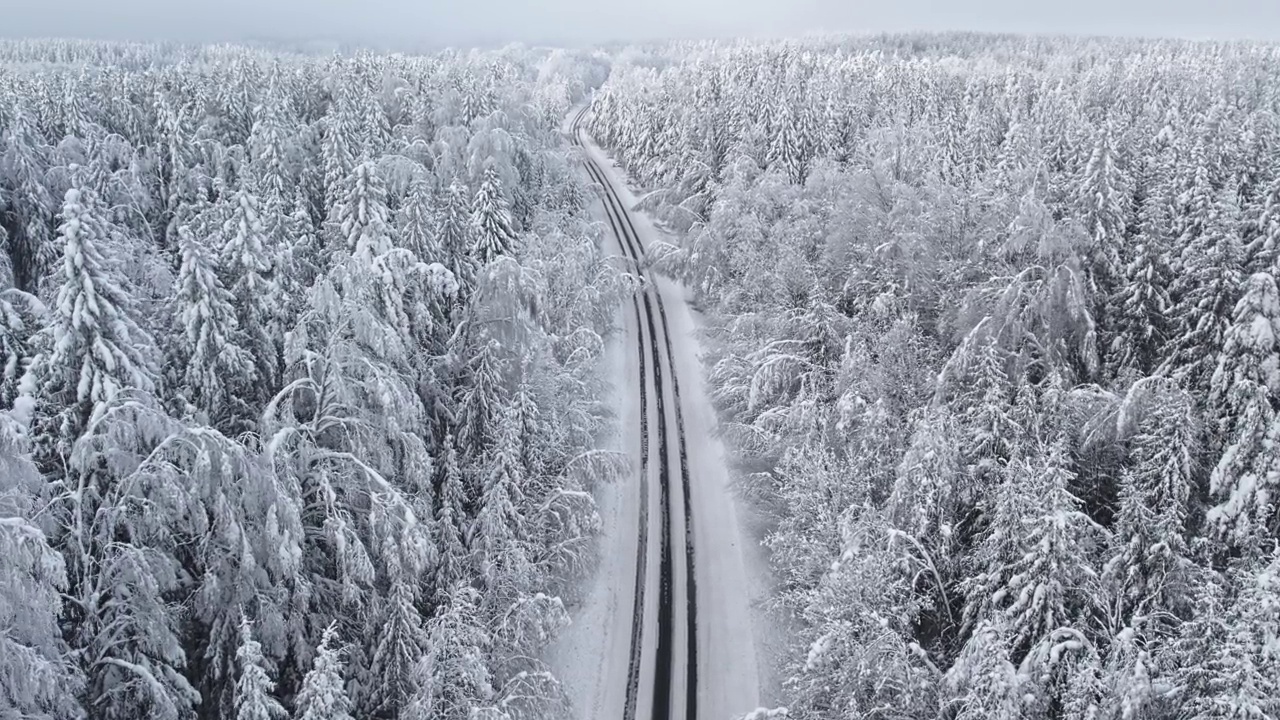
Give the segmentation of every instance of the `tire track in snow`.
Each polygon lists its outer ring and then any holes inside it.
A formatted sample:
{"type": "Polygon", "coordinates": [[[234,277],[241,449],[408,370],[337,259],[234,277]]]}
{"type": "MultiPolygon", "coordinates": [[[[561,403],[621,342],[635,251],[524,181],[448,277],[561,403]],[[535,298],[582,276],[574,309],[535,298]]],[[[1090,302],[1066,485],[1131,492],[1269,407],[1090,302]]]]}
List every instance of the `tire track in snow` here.
{"type": "MultiPolygon", "coordinates": [[[[649,432],[647,394],[647,381],[644,334],[639,301],[632,297],[639,343],[637,347],[639,367],[640,424],[640,492],[636,572],[630,652],[624,714],[624,720],[635,720],[641,665],[643,618],[645,603],[648,550],[649,499],[648,478],[649,432]]],[[[578,136],[580,123],[588,108],[584,107],[575,118],[572,125],[572,141],[579,146],[583,146],[578,136]]],[[[619,229],[614,225],[614,231],[620,247],[626,253],[619,229]]],[[[613,226],[613,217],[609,214],[609,221],[613,226]]],[[[588,163],[588,172],[594,174],[588,163]]],[[[652,331],[649,336],[652,343],[652,331]]]]}
{"type": "MultiPolygon", "coordinates": [[[[660,468],[663,522],[662,595],[659,616],[659,644],[657,676],[655,680],[654,718],[669,718],[670,712],[672,610],[671,606],[670,525],[668,492],[669,482],[666,423],[656,331],[650,297],[656,301],[672,384],[684,506],[684,538],[686,581],[686,671],[685,720],[696,720],[698,667],[697,636],[697,599],[690,472],[682,406],[669,325],[661,293],[650,283],[644,298],[655,368],[661,454],[660,468]]],[[[648,283],[648,278],[640,263],[645,250],[629,214],[601,168],[589,156],[583,159],[589,173],[604,188],[606,213],[619,243],[637,266],[637,271],[648,283]]],[[[581,147],[581,122],[590,107],[586,106],[578,113],[572,125],[574,143],[581,147]]],[[[630,687],[628,694],[629,720],[635,716],[630,687]]],[[[633,647],[633,664],[640,653],[633,647]]],[[[639,633],[633,633],[633,644],[639,633]]]]}

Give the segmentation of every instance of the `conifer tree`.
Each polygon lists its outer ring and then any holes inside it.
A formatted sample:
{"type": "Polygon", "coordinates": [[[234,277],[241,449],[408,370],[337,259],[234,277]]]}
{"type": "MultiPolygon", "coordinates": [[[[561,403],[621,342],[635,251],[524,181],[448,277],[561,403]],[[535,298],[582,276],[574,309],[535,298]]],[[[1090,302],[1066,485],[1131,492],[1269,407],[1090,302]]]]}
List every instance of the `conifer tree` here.
{"type": "Polygon", "coordinates": [[[419,260],[426,262],[444,262],[442,250],[438,242],[432,209],[432,195],[430,185],[422,178],[415,178],[410,187],[399,217],[399,246],[411,251],[419,260]]]}
{"type": "Polygon", "coordinates": [[[481,184],[473,201],[471,212],[471,229],[475,242],[474,256],[481,265],[485,265],[500,256],[510,254],[513,250],[516,239],[506,201],[502,194],[501,182],[495,167],[491,163],[486,166],[481,184]]]}
{"type": "Polygon", "coordinates": [[[27,114],[20,109],[10,119],[8,126],[0,135],[0,180],[7,196],[7,202],[0,202],[0,225],[7,237],[7,248],[12,265],[15,287],[34,294],[44,274],[56,260],[57,244],[52,242],[51,223],[56,205],[46,186],[44,176],[49,167],[48,149],[27,114]]]}
{"type": "Polygon", "coordinates": [[[1128,439],[1130,460],[1120,475],[1119,503],[1113,525],[1112,555],[1105,568],[1106,579],[1118,597],[1118,606],[1126,617],[1185,612],[1190,598],[1190,550],[1186,537],[1196,489],[1196,463],[1201,451],[1198,422],[1191,398],[1168,380],[1156,377],[1143,380],[1133,386],[1125,403],[1126,412],[1139,414],[1137,418],[1122,418],[1122,422],[1135,424],[1133,435],[1128,439]]]}
{"type": "Polygon", "coordinates": [[[176,307],[179,331],[175,361],[179,367],[185,366],[182,385],[193,405],[206,413],[216,426],[223,427],[234,417],[247,418],[251,411],[243,402],[242,390],[252,386],[257,372],[252,357],[244,348],[244,339],[240,332],[232,294],[223,287],[218,277],[215,258],[193,235],[187,227],[178,230],[182,262],[177,281],[176,307]]]}
{"type": "Polygon", "coordinates": [[[1277,528],[1277,515],[1270,499],[1277,488],[1273,468],[1275,462],[1277,433],[1274,409],[1280,389],[1280,301],[1275,282],[1269,273],[1257,273],[1249,279],[1243,296],[1236,305],[1232,324],[1228,330],[1210,385],[1210,411],[1222,455],[1211,475],[1210,490],[1216,505],[1209,511],[1209,519],[1219,532],[1237,544],[1251,545],[1261,541],[1267,530],[1277,528]]]}
{"type": "Polygon", "coordinates": [[[448,594],[465,578],[469,563],[469,554],[465,543],[470,531],[466,509],[466,499],[464,481],[453,436],[448,434],[444,441],[444,454],[441,464],[441,477],[438,506],[433,527],[433,534],[439,557],[434,576],[435,601],[442,604],[447,601],[448,594]]]}
{"type": "Polygon", "coordinates": [[[269,392],[279,385],[280,375],[279,351],[273,330],[279,323],[280,301],[272,252],[268,249],[258,197],[242,187],[230,197],[226,220],[222,224],[221,270],[225,277],[224,284],[233,295],[239,327],[245,338],[245,348],[252,356],[260,386],[269,392]]]}
{"type": "Polygon", "coordinates": [[[295,720],[352,720],[351,705],[346,690],[344,676],[344,664],[341,658],[342,649],[336,646],[338,642],[336,624],[330,624],[324,632],[311,669],[307,673],[297,697],[295,720]]]}
{"type": "Polygon", "coordinates": [[[240,645],[235,654],[240,673],[236,684],[234,701],[236,716],[236,720],[280,720],[289,716],[283,707],[274,696],[275,684],[271,678],[260,644],[253,636],[252,627],[248,619],[242,617],[240,629],[240,645]]]}
{"type": "Polygon", "coordinates": [[[51,310],[49,324],[34,341],[39,349],[22,383],[28,396],[18,402],[35,413],[33,435],[37,440],[34,456],[43,473],[57,473],[95,410],[128,388],[148,392],[155,390],[154,342],[135,320],[133,302],[102,256],[100,246],[108,242],[109,231],[93,192],[75,187],[67,192],[62,210],[59,240],[63,250],[56,304],[51,310]]]}
{"type": "Polygon", "coordinates": [[[453,180],[445,191],[437,221],[435,236],[443,254],[439,261],[452,271],[460,286],[462,298],[468,296],[475,285],[476,269],[476,261],[472,254],[473,234],[469,219],[465,187],[459,181],[453,180]]]}
{"type": "Polygon", "coordinates": [[[368,674],[370,682],[366,704],[370,716],[376,717],[397,718],[417,693],[417,666],[427,649],[428,639],[410,584],[413,579],[392,575],[390,593],[381,604],[381,611],[376,614],[376,645],[369,661],[368,674]]]}
{"type": "Polygon", "coordinates": [[[0,412],[0,609],[0,708],[16,718],[76,717],[80,712],[78,698],[84,680],[68,654],[58,621],[64,612],[62,593],[69,587],[64,557],[49,545],[47,537],[31,519],[37,512],[41,481],[35,468],[26,457],[14,422],[0,412]]]}

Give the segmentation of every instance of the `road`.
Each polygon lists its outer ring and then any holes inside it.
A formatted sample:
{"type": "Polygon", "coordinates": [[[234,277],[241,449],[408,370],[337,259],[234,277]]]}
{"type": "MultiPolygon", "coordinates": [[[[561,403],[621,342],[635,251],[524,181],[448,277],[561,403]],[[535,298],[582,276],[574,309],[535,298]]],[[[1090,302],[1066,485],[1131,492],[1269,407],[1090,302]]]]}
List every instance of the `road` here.
{"type": "Polygon", "coordinates": [[[569,130],[592,181],[599,187],[601,215],[616,244],[616,252],[644,282],[625,310],[626,383],[621,389],[625,440],[638,459],[635,482],[622,487],[613,514],[614,535],[604,550],[617,554],[595,596],[603,610],[589,615],[587,631],[597,636],[584,642],[598,652],[596,668],[578,702],[580,717],[655,720],[725,720],[756,707],[759,690],[743,545],[719,443],[711,435],[713,419],[703,392],[691,318],[677,287],[667,279],[651,276],[641,263],[652,225],[629,211],[631,195],[616,170],[581,127],[588,108],[574,114],[569,130]]]}

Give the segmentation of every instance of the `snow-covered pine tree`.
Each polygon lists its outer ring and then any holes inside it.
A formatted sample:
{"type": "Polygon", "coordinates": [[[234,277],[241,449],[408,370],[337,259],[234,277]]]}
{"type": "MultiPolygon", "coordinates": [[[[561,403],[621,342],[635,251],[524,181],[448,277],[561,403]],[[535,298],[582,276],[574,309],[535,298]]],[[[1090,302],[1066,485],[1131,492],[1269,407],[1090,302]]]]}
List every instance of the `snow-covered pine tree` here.
{"type": "Polygon", "coordinates": [[[510,254],[514,249],[516,237],[511,225],[511,219],[497,170],[491,162],[486,165],[481,183],[473,201],[471,211],[471,231],[474,242],[473,256],[483,266],[500,256],[510,254]]]}
{"type": "Polygon", "coordinates": [[[494,448],[485,456],[483,483],[469,545],[476,552],[480,574],[486,584],[485,605],[514,600],[533,586],[535,569],[528,554],[528,532],[523,490],[529,470],[520,461],[520,428],[517,420],[509,414],[505,414],[498,420],[494,448]]]}
{"type": "Polygon", "coordinates": [[[45,183],[45,174],[49,167],[49,149],[25,112],[20,107],[9,119],[8,126],[0,136],[0,186],[8,197],[6,202],[0,204],[0,225],[7,236],[7,249],[12,265],[15,287],[34,294],[44,274],[56,260],[58,243],[52,242],[51,223],[56,206],[45,183]]]}
{"type": "Polygon", "coordinates": [[[353,111],[345,100],[345,94],[340,93],[338,98],[331,106],[323,121],[322,159],[323,163],[324,209],[331,212],[342,199],[341,186],[354,169],[359,151],[358,124],[353,115],[353,111]]]}
{"type": "Polygon", "coordinates": [[[0,253],[0,410],[10,409],[19,393],[19,384],[32,358],[31,338],[43,324],[47,309],[35,296],[12,287],[7,255],[0,253]]]}
{"type": "Polygon", "coordinates": [[[1112,334],[1108,351],[1107,364],[1112,377],[1144,376],[1157,365],[1160,351],[1168,341],[1169,323],[1168,314],[1173,307],[1168,293],[1171,276],[1156,238],[1144,223],[1143,231],[1123,250],[1128,259],[1124,267],[1122,280],[1112,299],[1112,311],[1109,317],[1112,334]]]}
{"type": "Polygon", "coordinates": [[[342,649],[339,645],[336,622],[327,627],[317,648],[314,663],[305,678],[296,698],[295,720],[352,720],[352,706],[347,694],[344,676],[344,663],[341,657],[342,649]]]}
{"type": "Polygon", "coordinates": [[[235,720],[280,720],[289,716],[274,694],[275,683],[271,676],[259,642],[254,638],[251,624],[247,617],[242,617],[240,628],[240,645],[236,653],[239,676],[236,683],[234,700],[235,720]]]}
{"type": "Polygon", "coordinates": [[[1196,658],[1204,673],[1205,684],[1193,688],[1199,692],[1188,693],[1183,712],[1195,720],[1209,720],[1247,718],[1268,719],[1280,716],[1280,551],[1273,551],[1269,558],[1250,562],[1234,573],[1239,593],[1221,619],[1220,634],[1209,648],[1208,657],[1196,658]]]}
{"type": "Polygon", "coordinates": [[[256,108],[255,119],[249,141],[251,155],[250,170],[255,180],[255,189],[268,210],[278,207],[283,208],[293,196],[296,179],[290,158],[291,151],[288,139],[289,129],[283,114],[276,80],[274,75],[271,85],[261,104],[256,108]]]}
{"type": "Polygon", "coordinates": [[[36,439],[34,458],[43,473],[59,478],[74,444],[97,409],[128,388],[150,393],[155,388],[154,343],[136,320],[132,300],[101,254],[100,247],[109,242],[109,229],[96,198],[88,189],[72,188],[65,195],[58,241],[63,249],[57,297],[47,325],[33,340],[38,352],[21,383],[23,396],[16,402],[22,414],[34,411],[32,437],[36,439]]]}
{"type": "Polygon", "coordinates": [[[1186,202],[1188,219],[1179,243],[1182,249],[1172,286],[1174,331],[1163,369],[1182,379],[1193,392],[1204,393],[1207,389],[1217,360],[1215,350],[1222,347],[1242,282],[1243,258],[1233,189],[1227,187],[1214,195],[1204,169],[1200,168],[1186,202]]]}
{"type": "Polygon", "coordinates": [[[1033,511],[1023,516],[1022,554],[1007,565],[1008,580],[990,598],[1008,620],[1001,621],[1007,628],[1012,660],[1019,663],[1033,645],[1050,640],[1053,632],[1061,628],[1082,625],[1097,594],[1097,573],[1093,562],[1094,550],[1104,531],[1081,510],[1081,503],[1069,490],[1074,478],[1064,441],[1060,441],[1037,452],[1029,473],[1017,473],[1014,478],[1025,485],[1023,489],[1033,504],[1033,511]]]}
{"type": "Polygon", "coordinates": [[[1252,240],[1244,246],[1245,271],[1250,273],[1265,272],[1277,272],[1276,260],[1280,255],[1280,174],[1277,174],[1265,190],[1256,224],[1252,229],[1252,240]]]}
{"type": "Polygon", "coordinates": [[[399,230],[398,234],[399,246],[408,250],[423,262],[445,262],[443,249],[438,242],[431,187],[424,177],[416,177],[410,185],[407,196],[399,213],[399,230]]]}
{"type": "Polygon", "coordinates": [[[1244,294],[1236,305],[1232,323],[1226,333],[1216,368],[1210,380],[1209,410],[1217,447],[1222,446],[1222,455],[1210,477],[1210,493],[1216,504],[1209,512],[1208,520],[1220,535],[1239,545],[1255,545],[1278,527],[1276,511],[1270,499],[1276,490],[1275,472],[1277,428],[1274,421],[1276,404],[1280,398],[1280,300],[1275,281],[1269,273],[1257,273],[1248,280],[1244,294]]]}
{"type": "Polygon", "coordinates": [[[1201,449],[1199,421],[1191,397],[1166,378],[1152,377],[1133,384],[1122,407],[1121,423],[1134,429],[1128,440],[1129,459],[1119,478],[1119,502],[1112,525],[1112,551],[1105,568],[1105,580],[1116,599],[1115,608],[1127,623],[1136,617],[1176,617],[1190,611],[1188,523],[1197,489],[1196,468],[1201,449]]]}
{"type": "Polygon", "coordinates": [[[362,704],[365,716],[379,718],[399,718],[418,692],[418,680],[417,667],[428,647],[427,633],[417,608],[412,586],[413,577],[403,577],[403,573],[392,573],[390,593],[378,602],[379,610],[371,614],[374,647],[367,670],[367,683],[362,704]]]}
{"type": "Polygon", "coordinates": [[[785,93],[779,95],[770,121],[772,132],[768,149],[767,160],[771,167],[775,167],[789,178],[794,183],[803,183],[807,172],[806,162],[802,136],[795,113],[792,108],[792,99],[785,93]]]}
{"type": "Polygon", "coordinates": [[[1024,676],[1020,675],[1010,658],[1009,630],[997,621],[983,621],[974,631],[968,642],[944,678],[957,709],[955,716],[956,720],[985,720],[989,718],[1007,718],[1014,719],[1022,717],[1022,704],[1024,676]]]}
{"type": "Polygon", "coordinates": [[[460,298],[467,298],[475,287],[476,271],[476,258],[472,255],[473,243],[473,232],[470,224],[466,187],[456,179],[448,185],[440,202],[441,208],[437,218],[435,236],[443,254],[438,260],[452,271],[460,286],[460,298]]]}
{"type": "Polygon", "coordinates": [[[447,603],[449,595],[459,583],[467,578],[470,565],[470,554],[465,542],[472,532],[466,509],[467,504],[466,489],[453,436],[448,434],[443,443],[444,453],[439,467],[440,481],[433,533],[433,538],[438,554],[433,581],[434,596],[433,601],[439,605],[447,603]]]}
{"type": "Polygon", "coordinates": [[[386,205],[386,190],[373,162],[360,162],[343,181],[338,190],[338,200],[332,211],[330,221],[333,233],[330,249],[331,253],[353,257],[364,267],[372,267],[373,259],[385,253],[393,247],[392,228],[387,220],[389,212],[386,205]]]}
{"type": "Polygon", "coordinates": [[[63,557],[49,545],[45,535],[31,519],[38,512],[42,481],[27,457],[15,422],[4,413],[0,413],[0,699],[0,710],[17,718],[73,718],[80,715],[79,693],[83,690],[83,677],[69,656],[59,623],[68,582],[63,557]]]}
{"type": "Polygon", "coordinates": [[[1080,187],[1080,206],[1091,243],[1090,254],[1090,270],[1100,302],[1104,303],[1118,289],[1123,270],[1121,255],[1124,244],[1127,215],[1126,201],[1128,197],[1127,181],[1116,162],[1112,127],[1109,122],[1099,132],[1080,187]]]}
{"type": "MultiPolygon", "coordinates": [[[[447,593],[448,600],[428,623],[428,651],[418,666],[418,691],[403,715],[409,720],[470,720],[494,698],[493,679],[485,658],[493,642],[478,613],[479,591],[462,582],[447,593]]],[[[495,720],[504,716],[494,714],[495,720]]]]}
{"type": "Polygon", "coordinates": [[[245,349],[245,339],[240,331],[233,296],[222,284],[217,272],[217,263],[212,253],[197,240],[186,226],[179,228],[179,242],[182,261],[177,280],[175,307],[178,324],[172,362],[175,368],[185,368],[180,386],[188,402],[207,415],[211,424],[222,429],[247,429],[242,425],[257,412],[246,403],[246,390],[254,384],[257,371],[253,358],[245,349]]]}
{"type": "Polygon", "coordinates": [[[261,206],[257,196],[242,187],[230,196],[221,230],[220,268],[225,278],[224,285],[233,295],[240,331],[244,334],[245,348],[253,358],[259,390],[251,400],[254,404],[263,402],[279,385],[281,375],[279,341],[273,330],[278,326],[282,300],[278,287],[273,253],[268,247],[261,216],[261,206]]]}

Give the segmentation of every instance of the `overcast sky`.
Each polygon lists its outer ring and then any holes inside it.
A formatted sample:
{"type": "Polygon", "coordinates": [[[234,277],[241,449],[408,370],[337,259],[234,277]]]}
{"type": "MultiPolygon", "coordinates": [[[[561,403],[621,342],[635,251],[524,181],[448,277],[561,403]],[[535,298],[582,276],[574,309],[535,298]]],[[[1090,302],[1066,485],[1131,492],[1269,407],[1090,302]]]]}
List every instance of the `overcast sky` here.
{"type": "Polygon", "coordinates": [[[187,41],[228,41],[264,38],[445,43],[453,44],[504,43],[509,41],[575,43],[674,37],[718,37],[740,35],[785,35],[816,31],[968,30],[1194,37],[1280,39],[1280,0],[620,0],[239,0],[0,0],[0,36],[67,36],[121,39],[169,39],[187,41]]]}

